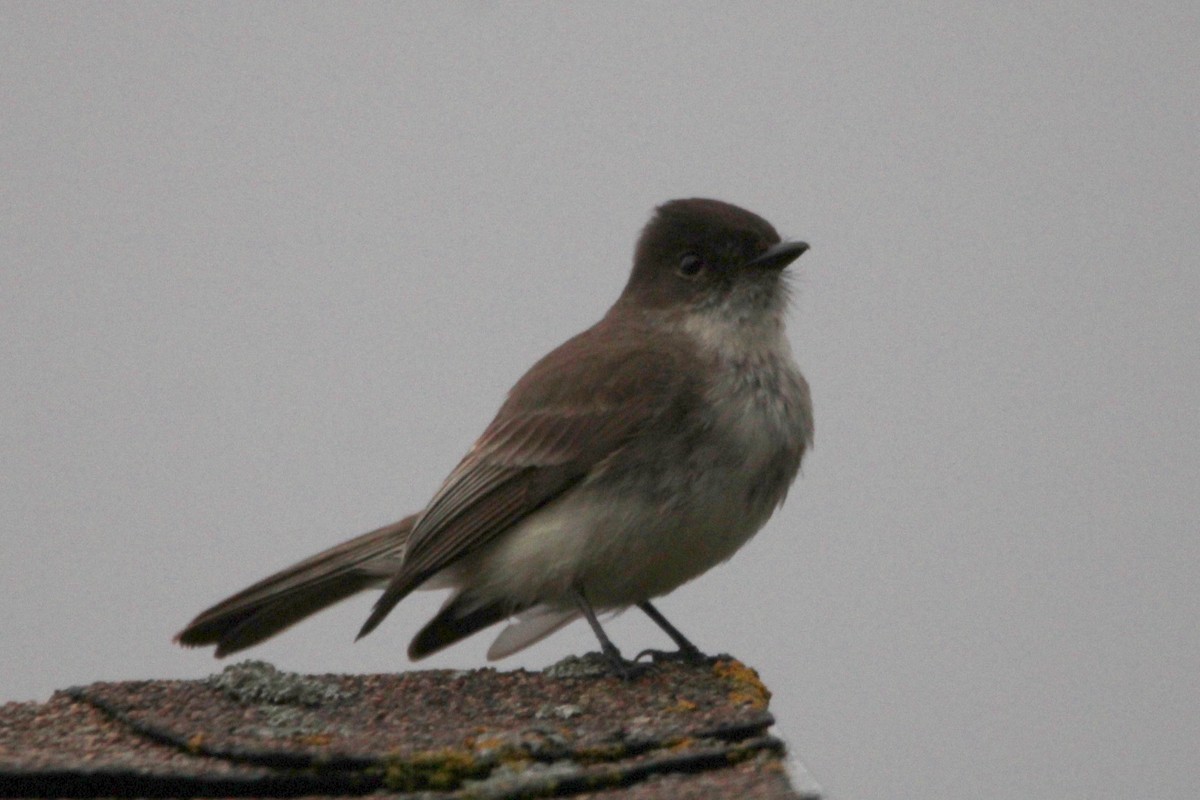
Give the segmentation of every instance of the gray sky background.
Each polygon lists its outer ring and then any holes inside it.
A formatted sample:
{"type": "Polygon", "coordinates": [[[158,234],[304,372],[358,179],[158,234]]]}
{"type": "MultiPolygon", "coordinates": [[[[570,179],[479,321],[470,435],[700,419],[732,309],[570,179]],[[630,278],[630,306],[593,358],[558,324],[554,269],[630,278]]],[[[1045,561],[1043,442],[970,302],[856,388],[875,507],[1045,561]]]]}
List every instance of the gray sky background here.
{"type": "MultiPolygon", "coordinates": [[[[300,557],[420,507],[492,416],[509,385],[541,354],[601,315],[624,283],[634,238],[654,205],[673,196],[714,196],[746,206],[814,247],[800,262],[790,337],[815,394],[818,443],[786,505],[738,557],[662,601],[660,608],[705,649],[732,652],[763,672],[784,736],[832,797],[1197,797],[1200,788],[1200,30],[1196,3],[1141,4],[1136,12],[1083,2],[1019,8],[1014,4],[580,4],[330,5],[5,3],[0,9],[0,449],[0,700],[45,699],[53,689],[97,680],[202,676],[222,665],[169,639],[200,608],[300,557]]],[[[373,598],[362,596],[251,652],[286,669],[323,672],[407,670],[404,645],[441,599],[425,594],[406,601],[375,635],[351,644],[373,598]]],[[[503,665],[537,667],[595,646],[587,626],[577,625],[503,665]]],[[[640,615],[624,615],[609,630],[628,652],[667,643],[640,615]]],[[[479,666],[489,638],[484,635],[421,666],[479,666]]]]}

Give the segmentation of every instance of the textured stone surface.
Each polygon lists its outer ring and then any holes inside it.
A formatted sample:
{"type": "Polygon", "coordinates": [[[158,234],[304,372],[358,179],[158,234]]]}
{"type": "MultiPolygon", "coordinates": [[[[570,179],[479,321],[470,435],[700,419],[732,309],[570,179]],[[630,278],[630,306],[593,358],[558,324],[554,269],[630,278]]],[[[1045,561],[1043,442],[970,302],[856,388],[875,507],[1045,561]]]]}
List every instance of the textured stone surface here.
{"type": "Polygon", "coordinates": [[[57,693],[46,704],[14,703],[0,707],[0,795],[147,796],[249,796],[346,795],[381,791],[489,798],[565,796],[797,798],[782,767],[783,744],[769,734],[768,692],[752,671],[731,658],[694,666],[662,661],[631,682],[597,673],[587,659],[575,659],[543,672],[481,670],[412,672],[387,675],[301,675],[278,671],[263,662],[243,662],[205,680],[98,683],[57,693]]]}

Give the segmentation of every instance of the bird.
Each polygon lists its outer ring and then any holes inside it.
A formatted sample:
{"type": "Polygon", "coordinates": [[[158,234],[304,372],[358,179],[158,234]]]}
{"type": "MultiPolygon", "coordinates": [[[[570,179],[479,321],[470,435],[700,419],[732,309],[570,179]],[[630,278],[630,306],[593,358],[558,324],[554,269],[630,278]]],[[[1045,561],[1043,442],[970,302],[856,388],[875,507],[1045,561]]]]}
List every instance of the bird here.
{"type": "Polygon", "coordinates": [[[755,213],[717,199],[689,198],[667,201],[656,208],[637,239],[629,281],[602,319],[541,358],[510,390],[498,413],[423,509],[385,527],[354,537],[276,573],[199,613],[174,639],[186,647],[214,645],[217,658],[249,648],[329,606],[367,589],[383,589],[357,636],[370,634],[411,591],[428,588],[453,590],[439,612],[412,638],[407,655],[417,661],[493,625],[508,622],[487,651],[489,661],[510,656],[582,617],[590,625],[608,662],[619,671],[629,664],[601,627],[598,615],[638,607],[676,644],[678,657],[694,660],[706,657],[651,602],[728,559],[760,529],[785,498],[814,439],[811,392],[792,355],[784,326],[791,286],[785,269],[810,247],[803,241],[784,241],[771,224],[755,213]]]}

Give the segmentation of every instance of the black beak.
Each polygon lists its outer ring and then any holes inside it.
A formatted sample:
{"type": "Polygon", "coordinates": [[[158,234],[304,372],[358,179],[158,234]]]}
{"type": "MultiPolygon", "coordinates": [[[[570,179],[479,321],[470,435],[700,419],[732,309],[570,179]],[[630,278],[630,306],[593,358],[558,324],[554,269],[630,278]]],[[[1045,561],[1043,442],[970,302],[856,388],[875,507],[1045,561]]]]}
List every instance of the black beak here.
{"type": "Polygon", "coordinates": [[[767,269],[783,269],[810,248],[806,242],[782,242],[770,248],[759,256],[744,265],[748,267],[757,267],[767,269]]]}

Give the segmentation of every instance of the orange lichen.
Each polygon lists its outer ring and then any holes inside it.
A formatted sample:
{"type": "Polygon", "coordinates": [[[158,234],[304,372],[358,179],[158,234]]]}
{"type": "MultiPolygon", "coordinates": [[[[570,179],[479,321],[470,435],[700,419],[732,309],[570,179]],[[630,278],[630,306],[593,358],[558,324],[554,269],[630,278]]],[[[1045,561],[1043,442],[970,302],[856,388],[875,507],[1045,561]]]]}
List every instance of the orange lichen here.
{"type": "Polygon", "coordinates": [[[675,741],[668,743],[667,749],[673,752],[685,751],[690,749],[696,745],[696,740],[691,737],[683,737],[675,741]]]}
{"type": "Polygon", "coordinates": [[[477,760],[473,754],[447,748],[439,750],[424,751],[405,756],[392,756],[384,761],[383,783],[392,790],[409,792],[430,790],[441,791],[457,789],[465,779],[485,777],[490,770],[490,766],[477,760]]]}
{"type": "Polygon", "coordinates": [[[698,707],[696,703],[684,698],[678,698],[674,703],[666,707],[665,711],[679,713],[695,711],[698,707]]]}
{"type": "Polygon", "coordinates": [[[731,703],[741,705],[747,705],[760,710],[766,709],[772,694],[763,683],[756,671],[735,659],[717,661],[713,667],[714,675],[733,684],[734,688],[728,696],[731,703]]]}
{"type": "Polygon", "coordinates": [[[321,734],[310,734],[297,737],[297,741],[302,744],[317,747],[322,747],[327,746],[332,742],[334,737],[329,734],[323,733],[321,734]]]}

